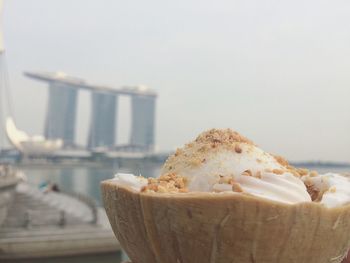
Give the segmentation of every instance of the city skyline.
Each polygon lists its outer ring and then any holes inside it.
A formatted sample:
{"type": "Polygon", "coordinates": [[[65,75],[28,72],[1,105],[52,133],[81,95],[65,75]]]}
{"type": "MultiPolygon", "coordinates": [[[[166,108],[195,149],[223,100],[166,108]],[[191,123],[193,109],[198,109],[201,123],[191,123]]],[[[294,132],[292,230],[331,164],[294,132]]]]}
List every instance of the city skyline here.
{"type": "Polygon", "coordinates": [[[120,88],[116,88],[92,84],[83,79],[70,76],[62,72],[49,73],[25,72],[24,75],[32,79],[46,83],[48,86],[48,93],[45,122],[44,127],[44,135],[46,139],[51,140],[62,139],[65,148],[74,148],[78,146],[90,149],[104,148],[112,150],[122,146],[124,150],[139,151],[154,151],[155,135],[154,131],[155,127],[156,103],[157,93],[145,86],[125,86],[120,88]],[[91,96],[90,107],[90,116],[87,142],[80,145],[76,140],[77,120],[77,103],[82,90],[88,90],[91,96]],[[127,96],[131,101],[130,109],[131,115],[131,122],[130,133],[128,142],[123,145],[116,138],[120,129],[118,120],[119,110],[118,104],[120,96],[127,96]]]}
{"type": "MultiPolygon", "coordinates": [[[[126,3],[119,1],[52,1],[34,0],[30,1],[10,1],[6,3],[4,21],[6,54],[9,67],[15,117],[19,127],[33,134],[42,133],[47,96],[44,85],[23,78],[21,74],[24,70],[64,71],[71,75],[79,76],[92,82],[116,86],[131,84],[144,84],[158,91],[156,142],[159,150],[171,150],[193,139],[199,132],[212,127],[229,127],[235,129],[250,138],[267,151],[283,155],[292,160],[319,160],[350,161],[350,105],[348,101],[350,94],[350,78],[348,74],[350,50],[349,19],[350,4],[325,1],[296,1],[292,3],[269,1],[262,3],[258,1],[219,1],[214,4],[205,0],[200,5],[179,1],[168,5],[160,1],[152,1],[152,6],[145,3],[126,3]]],[[[89,96],[85,91],[78,103],[78,141],[86,141],[88,134],[82,132],[89,124],[89,96]]],[[[120,117],[122,127],[126,127],[118,136],[120,141],[126,141],[131,125],[127,115],[120,117]]],[[[131,105],[129,100],[120,100],[120,107],[126,109],[131,105]]]]}

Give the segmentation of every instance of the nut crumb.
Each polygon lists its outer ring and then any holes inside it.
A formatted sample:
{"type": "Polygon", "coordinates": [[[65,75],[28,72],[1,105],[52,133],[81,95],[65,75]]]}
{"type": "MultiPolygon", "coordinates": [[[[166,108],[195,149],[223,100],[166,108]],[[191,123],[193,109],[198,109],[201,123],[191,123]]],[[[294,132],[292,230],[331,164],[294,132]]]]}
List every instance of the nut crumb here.
{"type": "Polygon", "coordinates": [[[261,171],[257,171],[255,175],[255,177],[261,179],[262,177],[261,171]]]}
{"type": "Polygon", "coordinates": [[[296,170],[298,171],[297,172],[302,176],[309,174],[309,170],[304,168],[300,168],[296,170]]]}
{"type": "Polygon", "coordinates": [[[167,174],[162,175],[158,178],[148,178],[148,185],[143,187],[140,192],[148,192],[169,193],[184,193],[188,192],[187,185],[187,179],[174,173],[169,173],[167,174]]]}
{"type": "Polygon", "coordinates": [[[314,177],[318,175],[318,172],[316,171],[311,171],[310,173],[310,177],[314,177]]]}
{"type": "Polygon", "coordinates": [[[273,155],[277,162],[283,166],[288,167],[286,166],[290,166],[289,165],[288,161],[284,158],[280,156],[276,155],[273,155]]]}
{"type": "Polygon", "coordinates": [[[331,193],[335,193],[336,191],[336,187],[334,186],[331,187],[327,190],[331,193]]]}
{"type": "Polygon", "coordinates": [[[247,169],[249,170],[245,170],[242,174],[242,175],[247,176],[252,176],[252,174],[251,170],[247,169]]]}
{"type": "Polygon", "coordinates": [[[243,192],[243,190],[240,185],[239,183],[232,183],[232,190],[235,192],[243,192]]]}
{"type": "Polygon", "coordinates": [[[242,153],[242,150],[238,144],[236,144],[234,149],[236,153],[240,153],[238,154],[242,153]]]}
{"type": "Polygon", "coordinates": [[[284,171],[279,169],[273,169],[272,171],[274,174],[281,175],[285,172],[284,171]]]}
{"type": "Polygon", "coordinates": [[[219,182],[217,183],[222,184],[233,184],[234,182],[234,178],[233,180],[232,176],[220,176],[219,182]]]}

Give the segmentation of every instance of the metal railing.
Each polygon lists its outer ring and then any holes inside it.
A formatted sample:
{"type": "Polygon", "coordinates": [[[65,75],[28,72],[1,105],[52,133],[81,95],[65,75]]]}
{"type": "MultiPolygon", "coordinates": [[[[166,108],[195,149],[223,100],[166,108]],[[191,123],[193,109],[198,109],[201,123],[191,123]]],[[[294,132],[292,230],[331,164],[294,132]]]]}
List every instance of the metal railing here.
{"type": "Polygon", "coordinates": [[[85,195],[79,193],[63,191],[62,193],[63,193],[79,200],[84,203],[91,209],[92,215],[92,220],[89,222],[92,224],[96,224],[98,220],[98,215],[97,204],[95,200],[85,195]]]}

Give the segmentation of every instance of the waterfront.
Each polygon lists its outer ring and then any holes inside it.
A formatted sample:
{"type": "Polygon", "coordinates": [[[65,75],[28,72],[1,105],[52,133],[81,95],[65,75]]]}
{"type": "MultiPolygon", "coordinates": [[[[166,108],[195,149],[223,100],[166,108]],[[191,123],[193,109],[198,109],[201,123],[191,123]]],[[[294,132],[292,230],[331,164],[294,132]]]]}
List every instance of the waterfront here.
{"type": "MultiPolygon", "coordinates": [[[[27,179],[27,183],[36,188],[46,183],[57,184],[61,191],[70,193],[72,192],[82,194],[95,200],[98,206],[102,206],[100,190],[100,182],[104,180],[112,178],[115,173],[120,172],[124,172],[138,174],[148,177],[158,175],[160,167],[160,162],[125,160],[117,163],[108,162],[90,162],[70,164],[49,164],[45,165],[41,164],[20,164],[16,165],[16,169],[22,172],[27,179]]],[[[32,263],[37,262],[52,262],[61,263],[72,262],[81,263],[90,262],[109,263],[113,262],[118,263],[125,257],[118,252],[115,253],[107,253],[95,255],[86,255],[54,258],[37,260],[38,259],[31,259],[11,261],[12,262],[32,263]]]]}
{"type": "Polygon", "coordinates": [[[101,181],[112,178],[115,173],[119,172],[123,172],[136,174],[140,174],[146,177],[158,175],[160,164],[145,162],[140,162],[131,162],[124,166],[117,166],[110,163],[101,163],[74,165],[60,165],[56,164],[52,165],[21,165],[17,166],[26,176],[30,184],[37,187],[41,184],[47,182],[52,183],[56,183],[61,190],[68,192],[73,192],[86,195],[94,199],[101,206],[100,183],[101,181]]]}

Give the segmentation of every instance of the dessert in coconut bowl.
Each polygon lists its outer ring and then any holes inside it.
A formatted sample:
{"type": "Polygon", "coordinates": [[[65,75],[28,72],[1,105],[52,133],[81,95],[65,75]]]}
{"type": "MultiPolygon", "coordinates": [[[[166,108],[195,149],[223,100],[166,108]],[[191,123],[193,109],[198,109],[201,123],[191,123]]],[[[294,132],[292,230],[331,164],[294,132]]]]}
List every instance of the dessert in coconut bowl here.
{"type": "Polygon", "coordinates": [[[310,263],[342,262],[348,251],[350,244],[350,182],[347,177],[333,173],[321,174],[293,167],[284,159],[265,152],[248,139],[230,129],[222,130],[212,129],[201,134],[192,142],[179,149],[166,161],[158,178],[145,178],[128,174],[117,174],[114,179],[102,182],[102,190],[105,208],[114,232],[133,263],[243,263],[247,262],[310,263]]]}

